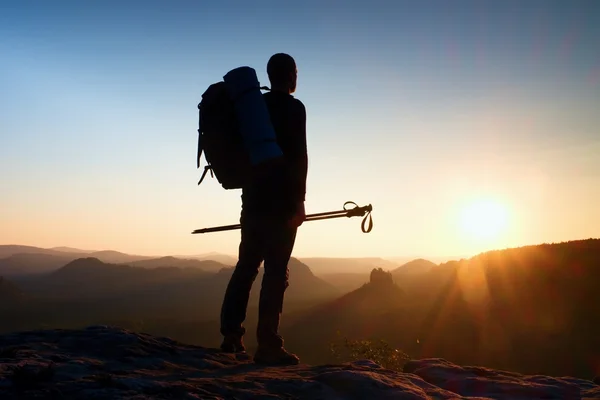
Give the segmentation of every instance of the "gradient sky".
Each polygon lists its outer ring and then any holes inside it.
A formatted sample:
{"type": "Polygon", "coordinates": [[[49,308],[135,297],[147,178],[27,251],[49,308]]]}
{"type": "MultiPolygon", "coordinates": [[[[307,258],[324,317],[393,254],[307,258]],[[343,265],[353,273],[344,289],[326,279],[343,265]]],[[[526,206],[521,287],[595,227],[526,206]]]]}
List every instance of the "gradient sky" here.
{"type": "Polygon", "coordinates": [[[357,2],[325,1],[12,1],[0,3],[0,243],[48,247],[64,245],[88,249],[110,249],[149,255],[196,254],[214,251],[236,254],[240,232],[191,235],[192,229],[238,222],[241,192],[225,190],[213,179],[196,186],[201,171],[196,169],[197,105],[204,90],[231,69],[245,64],[256,68],[261,84],[267,84],[266,62],[274,52],[287,52],[297,59],[299,74],[297,97],[305,103],[308,115],[309,172],[306,207],[308,213],[340,209],[346,200],[373,205],[374,230],[363,235],[359,218],[312,222],[301,227],[294,256],[423,256],[470,255],[490,249],[600,236],[600,1],[371,1],[357,2]],[[501,237],[475,241],[459,229],[461,208],[478,198],[494,199],[508,209],[510,220],[501,237]]]}

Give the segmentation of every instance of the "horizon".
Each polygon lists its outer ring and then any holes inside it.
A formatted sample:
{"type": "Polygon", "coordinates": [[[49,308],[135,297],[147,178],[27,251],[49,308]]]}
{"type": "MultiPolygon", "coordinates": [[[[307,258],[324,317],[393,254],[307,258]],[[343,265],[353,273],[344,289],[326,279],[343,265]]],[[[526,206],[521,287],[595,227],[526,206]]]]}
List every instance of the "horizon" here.
{"type": "Polygon", "coordinates": [[[0,51],[6,56],[0,70],[0,167],[5,173],[0,192],[0,243],[20,243],[43,248],[62,247],[103,249],[148,256],[218,253],[237,257],[239,232],[190,235],[193,229],[239,222],[240,192],[223,190],[214,178],[196,185],[202,171],[195,168],[197,105],[204,90],[230,70],[244,64],[255,68],[260,82],[268,85],[266,62],[274,52],[291,53],[298,65],[297,97],[306,105],[309,163],[306,200],[306,213],[341,209],[344,201],[373,205],[373,232],[362,234],[358,218],[306,223],[300,228],[293,258],[385,258],[444,258],[451,254],[475,255],[493,250],[600,237],[600,116],[597,112],[600,96],[600,3],[588,0],[482,3],[474,1],[378,4],[347,3],[344,7],[311,1],[300,4],[221,2],[217,4],[144,2],[119,3],[113,0],[95,4],[66,1],[59,3],[23,1],[0,6],[0,51]]]}
{"type": "MultiPolygon", "coordinates": [[[[65,251],[69,249],[78,252],[84,252],[84,254],[100,252],[107,252],[111,251],[133,256],[154,257],[174,257],[178,258],[189,257],[210,257],[210,255],[231,257],[237,259],[237,254],[233,253],[223,253],[212,251],[189,254],[182,254],[168,253],[164,254],[150,253],[139,253],[108,248],[104,249],[83,249],[66,245],[62,245],[43,247],[29,244],[3,243],[0,246],[16,246],[32,247],[47,250],[65,251]]],[[[393,255],[389,256],[373,255],[360,256],[356,257],[340,256],[325,256],[297,255],[293,254],[292,258],[305,259],[317,258],[322,259],[356,259],[354,260],[379,258],[386,261],[395,262],[398,260],[409,260],[423,259],[438,263],[442,263],[447,261],[458,260],[462,258],[470,258],[476,255],[448,256],[435,256],[429,257],[421,255],[393,255]]],[[[400,261],[401,265],[406,262],[400,261]]],[[[487,251],[497,250],[491,249],[487,251]]]]}

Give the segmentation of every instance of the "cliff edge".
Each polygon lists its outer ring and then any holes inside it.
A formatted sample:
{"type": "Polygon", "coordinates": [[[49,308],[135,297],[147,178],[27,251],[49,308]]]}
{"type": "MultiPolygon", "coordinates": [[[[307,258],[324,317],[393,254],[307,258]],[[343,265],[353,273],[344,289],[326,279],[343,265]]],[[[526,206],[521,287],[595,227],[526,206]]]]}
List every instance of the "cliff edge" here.
{"type": "Polygon", "coordinates": [[[406,364],[403,373],[387,370],[367,360],[336,365],[279,367],[260,367],[253,364],[249,355],[231,355],[212,349],[189,345],[169,339],[106,326],[92,326],[82,330],[37,330],[0,335],[0,398],[99,399],[391,399],[480,399],[571,399],[600,398],[600,387],[591,381],[565,377],[530,376],[478,367],[461,367],[441,359],[414,360],[406,364]]]}

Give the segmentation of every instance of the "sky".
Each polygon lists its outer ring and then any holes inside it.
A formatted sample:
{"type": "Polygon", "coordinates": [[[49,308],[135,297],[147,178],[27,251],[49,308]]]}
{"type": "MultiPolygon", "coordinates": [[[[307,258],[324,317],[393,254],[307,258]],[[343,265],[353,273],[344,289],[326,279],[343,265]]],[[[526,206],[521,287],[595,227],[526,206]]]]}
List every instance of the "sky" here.
{"type": "Polygon", "coordinates": [[[196,185],[202,170],[196,169],[197,105],[204,90],[234,68],[245,65],[255,68],[261,84],[269,85],[265,67],[270,55],[282,51],[294,56],[299,70],[296,96],[307,108],[307,137],[309,156],[306,202],[307,213],[339,210],[346,201],[373,205],[374,229],[362,234],[358,217],[309,222],[300,228],[294,252],[296,256],[360,257],[365,256],[469,256],[491,249],[600,237],[600,1],[563,1],[313,1],[291,2],[269,1],[50,1],[6,0],[0,3],[0,244],[21,244],[45,247],[66,246],[97,250],[110,249],[144,255],[187,255],[213,252],[237,254],[239,231],[192,235],[194,229],[239,222],[240,191],[223,189],[215,179],[196,185]]]}

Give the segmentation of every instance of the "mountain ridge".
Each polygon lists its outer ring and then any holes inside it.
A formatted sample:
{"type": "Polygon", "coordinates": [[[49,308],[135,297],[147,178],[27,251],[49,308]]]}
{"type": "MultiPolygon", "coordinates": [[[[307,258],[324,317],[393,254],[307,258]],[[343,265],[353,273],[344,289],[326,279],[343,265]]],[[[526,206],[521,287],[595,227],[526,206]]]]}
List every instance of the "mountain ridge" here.
{"type": "MultiPolygon", "coordinates": [[[[281,329],[293,351],[302,351],[311,362],[329,362],[328,343],[336,337],[336,331],[351,339],[376,338],[385,340],[415,357],[442,357],[460,364],[476,364],[528,373],[539,371],[550,374],[574,374],[578,376],[591,376],[600,372],[597,365],[588,360],[600,357],[596,343],[600,329],[594,321],[595,316],[600,314],[600,271],[597,267],[597,261],[600,256],[600,239],[591,239],[527,246],[485,252],[471,258],[436,265],[424,273],[406,274],[401,279],[393,278],[405,294],[403,299],[387,306],[384,298],[379,300],[380,308],[362,317],[359,311],[363,300],[348,304],[338,301],[332,301],[319,307],[319,315],[306,313],[281,329]],[[570,349],[556,355],[556,348],[570,349]],[[311,325],[311,321],[318,321],[318,327],[311,325]]],[[[378,291],[371,291],[372,295],[379,296],[378,291]]]]}
{"type": "MultiPolygon", "coordinates": [[[[89,251],[65,246],[61,246],[47,249],[33,246],[9,245],[0,245],[0,274],[3,274],[1,262],[8,263],[7,259],[17,257],[34,257],[26,255],[37,254],[38,259],[44,255],[64,258],[66,263],[75,259],[88,256],[97,258],[104,262],[110,263],[143,265],[143,260],[152,265],[153,260],[165,260],[171,257],[179,261],[172,260],[177,263],[192,262],[183,260],[214,261],[224,265],[235,266],[238,257],[214,252],[205,253],[197,255],[181,255],[145,256],[130,254],[112,250],[89,251]]],[[[358,272],[368,274],[372,268],[381,267],[388,269],[396,269],[399,265],[383,258],[375,257],[342,258],[338,257],[294,257],[309,266],[315,275],[330,274],[342,271],[346,273],[358,272]]],[[[37,273],[33,260],[31,265],[27,267],[27,272],[21,273],[16,269],[7,275],[25,275],[37,273]]],[[[39,272],[44,273],[51,272],[49,268],[44,266],[39,272]]],[[[53,265],[48,261],[40,261],[45,265],[53,265]]],[[[211,269],[217,272],[216,268],[211,269]]],[[[164,264],[160,266],[169,266],[164,264]]]]}

